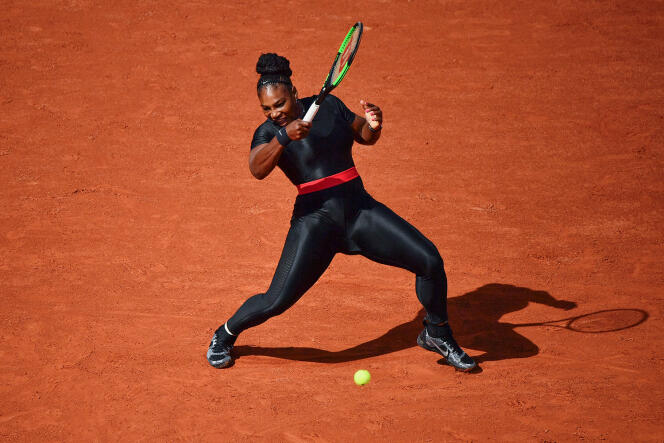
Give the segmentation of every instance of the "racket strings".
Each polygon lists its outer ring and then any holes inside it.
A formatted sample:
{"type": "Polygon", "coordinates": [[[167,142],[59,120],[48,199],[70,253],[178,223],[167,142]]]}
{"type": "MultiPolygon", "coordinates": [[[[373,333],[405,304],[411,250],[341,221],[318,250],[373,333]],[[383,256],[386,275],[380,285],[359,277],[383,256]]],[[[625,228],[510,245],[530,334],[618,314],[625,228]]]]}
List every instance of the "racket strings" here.
{"type": "Polygon", "coordinates": [[[336,61],[331,72],[332,82],[333,84],[337,84],[343,77],[354,55],[359,44],[361,32],[360,28],[356,27],[350,37],[344,40],[344,42],[340,48],[336,61]]]}

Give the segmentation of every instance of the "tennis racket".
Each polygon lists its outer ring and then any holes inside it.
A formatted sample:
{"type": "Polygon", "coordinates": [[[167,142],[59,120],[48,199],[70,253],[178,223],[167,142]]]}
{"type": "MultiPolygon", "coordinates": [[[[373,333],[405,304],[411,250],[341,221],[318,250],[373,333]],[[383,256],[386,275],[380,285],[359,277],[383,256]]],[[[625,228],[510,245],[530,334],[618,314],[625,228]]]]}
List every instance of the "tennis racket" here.
{"type": "Polygon", "coordinates": [[[620,331],[637,326],[646,321],[648,317],[648,313],[640,309],[609,309],[554,321],[516,324],[507,323],[508,326],[516,327],[539,326],[550,326],[562,328],[577,332],[586,333],[600,333],[620,331]]]}
{"type": "Polygon", "coordinates": [[[309,108],[303,120],[307,122],[311,122],[316,114],[322,102],[325,98],[334,88],[338,86],[346,74],[353,60],[358,49],[363,29],[363,24],[358,22],[350,28],[337,53],[332,66],[325,80],[323,87],[313,103],[309,108]]]}

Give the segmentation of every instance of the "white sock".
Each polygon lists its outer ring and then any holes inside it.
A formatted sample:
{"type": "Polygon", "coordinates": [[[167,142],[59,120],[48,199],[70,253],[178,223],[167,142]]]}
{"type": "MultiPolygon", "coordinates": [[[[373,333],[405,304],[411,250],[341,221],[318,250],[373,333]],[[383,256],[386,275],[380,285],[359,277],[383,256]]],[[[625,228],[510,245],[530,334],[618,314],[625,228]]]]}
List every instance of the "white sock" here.
{"type": "Polygon", "coordinates": [[[229,335],[234,336],[234,335],[229,329],[227,325],[227,322],[226,324],[225,322],[224,327],[226,331],[229,335]]]}

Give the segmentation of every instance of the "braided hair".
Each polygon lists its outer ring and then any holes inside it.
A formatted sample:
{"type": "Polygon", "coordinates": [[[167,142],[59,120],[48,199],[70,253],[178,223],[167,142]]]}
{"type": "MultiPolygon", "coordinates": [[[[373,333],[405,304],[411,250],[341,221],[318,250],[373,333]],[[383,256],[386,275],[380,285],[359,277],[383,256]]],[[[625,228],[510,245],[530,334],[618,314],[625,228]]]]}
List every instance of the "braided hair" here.
{"type": "Polygon", "coordinates": [[[289,60],[284,57],[280,56],[275,53],[265,53],[260,56],[256,65],[256,71],[260,76],[257,85],[257,89],[260,93],[261,88],[266,87],[267,85],[280,83],[292,88],[292,83],[290,79],[292,72],[289,60]]]}

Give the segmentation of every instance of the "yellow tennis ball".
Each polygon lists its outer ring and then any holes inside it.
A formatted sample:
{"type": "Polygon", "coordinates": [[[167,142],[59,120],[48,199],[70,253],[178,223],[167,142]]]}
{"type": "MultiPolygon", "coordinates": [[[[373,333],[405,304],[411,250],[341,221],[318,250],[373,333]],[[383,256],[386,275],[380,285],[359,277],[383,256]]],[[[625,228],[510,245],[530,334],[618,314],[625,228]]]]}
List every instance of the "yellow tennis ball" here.
{"type": "Polygon", "coordinates": [[[370,381],[371,377],[369,371],[362,369],[363,370],[358,370],[354,375],[354,382],[358,385],[362,385],[366,384],[370,381]]]}

